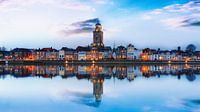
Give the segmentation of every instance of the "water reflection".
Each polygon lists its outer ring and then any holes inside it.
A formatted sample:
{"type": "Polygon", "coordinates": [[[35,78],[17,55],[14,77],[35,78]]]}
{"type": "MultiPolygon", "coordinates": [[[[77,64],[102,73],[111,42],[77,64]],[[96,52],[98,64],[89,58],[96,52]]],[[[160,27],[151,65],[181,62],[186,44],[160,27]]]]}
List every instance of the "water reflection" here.
{"type": "MultiPolygon", "coordinates": [[[[92,95],[88,93],[75,92],[67,91],[67,93],[71,96],[77,97],[75,98],[77,99],[73,99],[72,102],[85,105],[92,107],[99,107],[101,102],[101,99],[97,99],[97,97],[95,102],[93,99],[93,95],[92,95]]],[[[96,91],[98,90],[93,90],[96,91]]]]}
{"type": "MultiPolygon", "coordinates": [[[[63,66],[49,65],[50,66],[39,65],[35,66],[31,65],[14,65],[10,66],[6,65],[0,65],[0,78],[4,79],[8,77],[9,76],[17,78],[32,77],[45,78],[49,78],[60,77],[64,79],[70,78],[73,77],[77,78],[79,80],[83,79],[90,80],[90,81],[93,85],[93,96],[86,94],[72,93],[72,94],[80,97],[79,100],[73,100],[73,103],[74,102],[87,105],[87,106],[98,107],[101,103],[103,92],[103,90],[104,80],[113,78],[114,79],[123,80],[127,80],[131,82],[139,77],[143,77],[148,78],[155,77],[159,78],[163,76],[173,76],[178,78],[176,79],[181,79],[183,75],[186,76],[187,80],[190,81],[195,81],[196,77],[196,75],[200,75],[200,66],[198,65],[128,65],[130,66],[122,65],[96,65],[92,64],[94,65],[81,66],[75,65],[67,65],[63,66]],[[94,96],[95,100],[95,101],[91,100],[94,96]]],[[[199,104],[199,100],[192,100],[191,103],[199,104]]]]}
{"type": "Polygon", "coordinates": [[[109,79],[113,77],[118,79],[121,80],[126,79],[130,81],[132,81],[136,78],[141,76],[144,77],[148,78],[158,76],[156,77],[160,77],[163,75],[168,75],[177,76],[178,80],[179,78],[180,80],[182,75],[186,75],[188,81],[193,81],[197,78],[194,76],[200,74],[200,66],[198,65],[142,65],[122,66],[115,66],[91,65],[83,66],[73,65],[59,66],[53,65],[47,66],[37,65],[39,66],[25,65],[14,65],[10,66],[0,65],[0,78],[6,78],[7,75],[10,75],[16,78],[31,77],[54,78],[53,77],[59,76],[63,78],[75,77],[78,79],[91,79],[92,83],[99,82],[103,82],[104,78],[109,79]]]}

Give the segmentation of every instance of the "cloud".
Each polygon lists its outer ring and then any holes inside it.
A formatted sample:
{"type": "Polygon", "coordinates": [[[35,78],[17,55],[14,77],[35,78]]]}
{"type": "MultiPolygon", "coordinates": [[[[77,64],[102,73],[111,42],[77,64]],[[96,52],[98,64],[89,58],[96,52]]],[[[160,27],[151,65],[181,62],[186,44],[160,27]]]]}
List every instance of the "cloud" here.
{"type": "Polygon", "coordinates": [[[64,0],[0,0],[0,7],[1,11],[7,10],[15,8],[15,9],[19,8],[17,9],[23,9],[24,7],[33,6],[39,4],[47,5],[52,6],[53,6],[65,9],[72,10],[84,11],[93,12],[95,11],[95,8],[94,7],[83,2],[72,0],[66,0],[68,1],[64,0]]]}
{"type": "Polygon", "coordinates": [[[90,27],[97,23],[100,23],[100,20],[97,18],[93,18],[95,19],[91,19],[79,22],[72,23],[72,26],[83,27],[90,27]]]}
{"type": "Polygon", "coordinates": [[[200,26],[200,18],[199,18],[191,17],[193,18],[188,18],[181,22],[186,24],[183,26],[200,26]]]}
{"type": "Polygon", "coordinates": [[[169,13],[185,13],[185,14],[193,12],[193,13],[198,12],[200,11],[200,0],[199,2],[195,1],[191,1],[185,4],[175,4],[167,6],[161,9],[155,9],[152,13],[158,14],[169,13]]]}
{"type": "Polygon", "coordinates": [[[196,22],[194,22],[189,25],[193,26],[200,26],[200,21],[196,22]]]}
{"type": "Polygon", "coordinates": [[[70,97],[68,96],[74,97],[70,100],[74,103],[81,104],[82,105],[86,105],[87,106],[96,108],[100,106],[101,102],[97,102],[94,100],[95,98],[93,94],[92,93],[88,93],[79,91],[74,91],[66,90],[62,95],[66,96],[70,97]]]}
{"type": "Polygon", "coordinates": [[[73,23],[63,30],[62,29],[62,33],[64,33],[66,35],[72,35],[86,33],[91,33],[94,29],[94,27],[96,23],[100,23],[100,22],[99,18],[93,18],[95,19],[90,19],[83,21],[81,21],[73,23]]]}
{"type": "Polygon", "coordinates": [[[96,4],[101,5],[109,5],[107,4],[113,5],[115,3],[113,1],[109,0],[90,0],[96,4]]]}
{"type": "Polygon", "coordinates": [[[191,16],[187,17],[182,17],[168,18],[161,21],[163,23],[169,26],[178,27],[191,27],[191,26],[195,27],[196,25],[196,27],[200,26],[200,21],[199,17],[194,16],[191,16]]]}
{"type": "Polygon", "coordinates": [[[168,26],[172,27],[176,27],[174,28],[179,27],[185,26],[185,23],[183,23],[184,19],[180,18],[166,18],[168,19],[161,20],[161,22],[168,26]]]}
{"type": "Polygon", "coordinates": [[[157,9],[151,12],[142,18],[146,20],[146,18],[147,16],[149,20],[150,19],[156,18],[156,17],[161,19],[161,22],[169,26],[174,27],[183,27],[200,26],[200,0],[191,0],[190,2],[183,4],[176,4],[170,5],[160,9],[157,9]]]}
{"type": "Polygon", "coordinates": [[[9,0],[0,0],[0,4],[5,2],[9,0]]]}
{"type": "Polygon", "coordinates": [[[163,106],[164,106],[164,108],[178,109],[184,111],[182,110],[186,110],[192,112],[199,112],[200,107],[199,109],[200,103],[200,99],[184,99],[174,98],[170,97],[172,98],[167,99],[163,106]]]}

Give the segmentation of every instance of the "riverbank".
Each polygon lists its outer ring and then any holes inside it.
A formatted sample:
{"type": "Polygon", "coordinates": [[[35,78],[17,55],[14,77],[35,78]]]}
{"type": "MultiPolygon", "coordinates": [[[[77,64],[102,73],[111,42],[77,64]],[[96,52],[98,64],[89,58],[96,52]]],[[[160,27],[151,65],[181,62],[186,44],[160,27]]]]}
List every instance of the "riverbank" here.
{"type": "Polygon", "coordinates": [[[35,61],[22,61],[16,60],[18,61],[0,61],[1,66],[3,64],[13,65],[14,64],[19,64],[36,65],[42,65],[40,64],[50,65],[71,64],[81,64],[79,65],[84,64],[199,64],[200,66],[200,61],[187,61],[189,62],[181,61],[148,61],[132,60],[107,60],[91,61],[86,61],[80,60],[82,61],[77,60],[73,61],[55,60],[51,60],[35,61]]]}

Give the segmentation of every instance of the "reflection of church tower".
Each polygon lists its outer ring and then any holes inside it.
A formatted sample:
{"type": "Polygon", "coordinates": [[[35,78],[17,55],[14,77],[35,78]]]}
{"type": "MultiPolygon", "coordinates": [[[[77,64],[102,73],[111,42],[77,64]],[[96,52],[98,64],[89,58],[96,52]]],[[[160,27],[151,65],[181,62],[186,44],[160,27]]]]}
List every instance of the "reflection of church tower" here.
{"type": "Polygon", "coordinates": [[[103,91],[103,84],[104,80],[101,78],[96,78],[98,79],[94,79],[92,80],[93,84],[93,95],[95,96],[96,100],[96,102],[101,102],[103,91]]]}
{"type": "Polygon", "coordinates": [[[103,40],[103,34],[102,27],[100,23],[97,23],[96,26],[95,31],[93,31],[93,41],[92,46],[95,47],[99,48],[100,47],[104,47],[103,40]]]}

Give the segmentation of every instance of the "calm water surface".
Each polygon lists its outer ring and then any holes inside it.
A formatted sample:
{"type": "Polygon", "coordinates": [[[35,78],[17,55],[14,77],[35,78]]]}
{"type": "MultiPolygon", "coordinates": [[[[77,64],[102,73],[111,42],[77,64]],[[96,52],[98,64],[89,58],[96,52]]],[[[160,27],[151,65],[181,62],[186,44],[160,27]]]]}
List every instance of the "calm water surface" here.
{"type": "Polygon", "coordinates": [[[142,65],[138,66],[134,65],[129,66],[121,65],[114,66],[108,65],[103,66],[99,65],[75,66],[77,65],[55,66],[19,66],[21,65],[12,66],[0,65],[0,108],[2,112],[78,112],[82,111],[87,112],[200,112],[200,66],[194,65],[142,65]]]}

